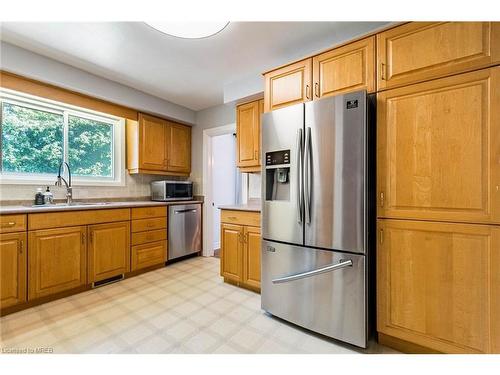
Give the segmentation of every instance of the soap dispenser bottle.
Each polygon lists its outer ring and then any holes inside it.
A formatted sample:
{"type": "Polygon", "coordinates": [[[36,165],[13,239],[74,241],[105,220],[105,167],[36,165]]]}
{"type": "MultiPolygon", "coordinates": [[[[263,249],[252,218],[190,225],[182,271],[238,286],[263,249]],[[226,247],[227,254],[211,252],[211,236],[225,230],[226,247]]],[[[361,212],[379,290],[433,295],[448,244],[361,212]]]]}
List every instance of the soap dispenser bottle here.
{"type": "Polygon", "coordinates": [[[53,204],[53,194],[50,190],[49,185],[48,187],[47,185],[46,190],[43,194],[44,198],[44,203],[47,204],[53,204]]]}

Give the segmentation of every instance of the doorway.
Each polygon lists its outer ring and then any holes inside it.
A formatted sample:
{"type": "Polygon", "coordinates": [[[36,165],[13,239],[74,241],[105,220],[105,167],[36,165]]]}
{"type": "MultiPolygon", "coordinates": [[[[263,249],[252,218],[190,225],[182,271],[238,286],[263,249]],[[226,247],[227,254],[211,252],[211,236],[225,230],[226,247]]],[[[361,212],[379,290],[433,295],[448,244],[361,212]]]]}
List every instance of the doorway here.
{"type": "Polygon", "coordinates": [[[242,191],[241,187],[242,177],[236,166],[236,143],[235,132],[236,128],[235,124],[230,124],[225,126],[204,130],[203,139],[203,189],[205,198],[203,231],[204,235],[203,246],[203,256],[212,256],[217,255],[220,248],[220,210],[217,208],[222,205],[230,205],[242,203],[242,191]]]}

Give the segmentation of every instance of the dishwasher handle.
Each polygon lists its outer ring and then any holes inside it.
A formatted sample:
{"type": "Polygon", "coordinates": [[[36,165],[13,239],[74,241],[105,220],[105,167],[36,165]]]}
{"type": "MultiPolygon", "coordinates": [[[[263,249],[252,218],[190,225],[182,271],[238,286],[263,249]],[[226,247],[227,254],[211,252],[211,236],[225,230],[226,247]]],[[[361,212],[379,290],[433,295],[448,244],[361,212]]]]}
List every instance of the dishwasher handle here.
{"type": "Polygon", "coordinates": [[[197,209],[185,209],[181,210],[176,210],[175,209],[174,214],[187,213],[193,213],[197,212],[197,209]]]}

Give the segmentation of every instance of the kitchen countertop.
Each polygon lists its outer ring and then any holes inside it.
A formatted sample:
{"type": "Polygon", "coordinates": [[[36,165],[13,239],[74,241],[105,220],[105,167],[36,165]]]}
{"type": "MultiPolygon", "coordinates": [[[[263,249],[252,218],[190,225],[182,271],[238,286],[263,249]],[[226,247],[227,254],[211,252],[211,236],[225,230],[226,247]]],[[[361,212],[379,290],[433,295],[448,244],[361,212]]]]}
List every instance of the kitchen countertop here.
{"type": "Polygon", "coordinates": [[[251,211],[254,212],[261,212],[261,207],[260,205],[252,204],[242,204],[240,205],[226,205],[218,206],[219,209],[228,210],[251,211]]]}
{"type": "Polygon", "coordinates": [[[101,202],[88,202],[81,205],[76,204],[71,206],[67,206],[59,204],[33,207],[29,204],[25,205],[2,205],[0,208],[0,214],[25,214],[29,213],[52,212],[77,211],[86,210],[106,209],[139,207],[158,206],[163,206],[185,204],[200,204],[204,202],[201,200],[177,201],[166,202],[150,201],[132,201],[111,201],[104,204],[101,202]]]}

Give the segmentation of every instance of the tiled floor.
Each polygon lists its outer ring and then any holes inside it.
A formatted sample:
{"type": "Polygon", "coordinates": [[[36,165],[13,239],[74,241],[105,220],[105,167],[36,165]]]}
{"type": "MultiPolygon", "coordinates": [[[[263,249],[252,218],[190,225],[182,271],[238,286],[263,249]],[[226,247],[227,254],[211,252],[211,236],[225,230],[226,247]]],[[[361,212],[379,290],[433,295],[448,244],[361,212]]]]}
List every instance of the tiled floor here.
{"type": "Polygon", "coordinates": [[[356,353],[360,352],[379,353],[395,353],[390,349],[372,343],[368,351],[364,351],[323,338],[267,315],[260,308],[260,298],[258,294],[223,283],[219,275],[219,259],[198,257],[186,260],[152,272],[0,318],[1,349],[46,347],[52,348],[54,353],[356,353]]]}

